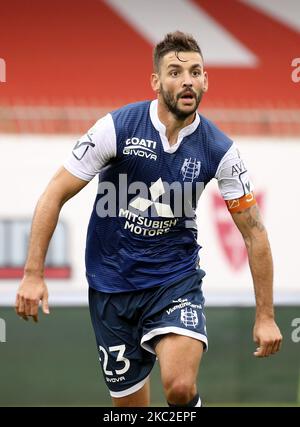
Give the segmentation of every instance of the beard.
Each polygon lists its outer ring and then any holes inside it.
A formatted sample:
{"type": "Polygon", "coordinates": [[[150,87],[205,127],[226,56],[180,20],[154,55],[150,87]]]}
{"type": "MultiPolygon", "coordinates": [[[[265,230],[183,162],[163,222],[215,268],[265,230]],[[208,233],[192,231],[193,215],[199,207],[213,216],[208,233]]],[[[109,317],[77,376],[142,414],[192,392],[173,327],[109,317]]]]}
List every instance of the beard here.
{"type": "Polygon", "coordinates": [[[181,97],[183,93],[187,91],[187,89],[186,89],[178,94],[179,95],[174,96],[169,92],[164,90],[164,89],[161,83],[160,88],[160,92],[164,101],[165,104],[169,111],[179,120],[184,120],[191,115],[194,114],[198,107],[202,99],[204,92],[202,88],[199,93],[199,94],[191,90],[189,90],[193,92],[195,101],[195,106],[189,111],[185,111],[181,110],[178,106],[178,102],[181,97]]]}

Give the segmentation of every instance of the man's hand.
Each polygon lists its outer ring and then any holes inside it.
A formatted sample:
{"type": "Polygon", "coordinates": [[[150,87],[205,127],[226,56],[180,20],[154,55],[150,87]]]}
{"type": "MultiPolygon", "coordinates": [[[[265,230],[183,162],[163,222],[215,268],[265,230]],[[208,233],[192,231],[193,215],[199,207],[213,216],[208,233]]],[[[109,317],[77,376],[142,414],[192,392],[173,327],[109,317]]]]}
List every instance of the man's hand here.
{"type": "Polygon", "coordinates": [[[281,346],[282,338],[283,338],[278,327],[273,319],[269,318],[264,319],[256,319],[253,332],[253,340],[258,344],[258,348],[256,350],[253,354],[257,357],[266,357],[279,351],[281,346]]]}
{"type": "Polygon", "coordinates": [[[32,317],[35,322],[38,322],[38,311],[40,299],[42,302],[42,310],[45,314],[49,314],[48,299],[48,292],[47,287],[42,277],[38,276],[27,276],[25,275],[19,287],[16,298],[15,307],[17,314],[25,320],[28,321],[28,317],[32,317]]]}
{"type": "Polygon", "coordinates": [[[25,264],[25,274],[17,293],[15,305],[17,314],[27,321],[30,316],[36,323],[38,320],[38,311],[40,299],[42,302],[42,309],[45,314],[49,314],[48,301],[48,291],[42,275],[48,246],[58,221],[60,211],[65,202],[76,194],[87,185],[88,181],[83,180],[76,177],[69,172],[62,166],[51,180],[40,198],[35,210],[34,217],[32,223],[27,260],[25,264]]]}

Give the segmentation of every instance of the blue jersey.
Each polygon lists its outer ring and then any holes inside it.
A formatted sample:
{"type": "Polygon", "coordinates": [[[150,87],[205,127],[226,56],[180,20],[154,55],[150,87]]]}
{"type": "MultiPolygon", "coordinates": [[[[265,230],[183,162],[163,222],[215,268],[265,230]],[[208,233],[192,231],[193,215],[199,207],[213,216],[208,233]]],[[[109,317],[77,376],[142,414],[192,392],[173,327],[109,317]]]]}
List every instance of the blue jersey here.
{"type": "Polygon", "coordinates": [[[157,110],[157,101],[147,101],[128,105],[109,114],[99,121],[76,144],[72,154],[65,164],[66,169],[79,178],[89,180],[98,174],[99,180],[98,191],[88,227],[86,249],[86,274],[90,287],[103,292],[117,292],[132,291],[151,287],[168,285],[191,273],[199,267],[199,246],[197,242],[197,231],[195,211],[201,191],[212,178],[217,177],[222,195],[226,199],[241,197],[252,190],[244,163],[234,143],[211,122],[197,113],[194,122],[180,131],[177,144],[170,146],[166,138],[164,125],[159,121],[157,110]]]}

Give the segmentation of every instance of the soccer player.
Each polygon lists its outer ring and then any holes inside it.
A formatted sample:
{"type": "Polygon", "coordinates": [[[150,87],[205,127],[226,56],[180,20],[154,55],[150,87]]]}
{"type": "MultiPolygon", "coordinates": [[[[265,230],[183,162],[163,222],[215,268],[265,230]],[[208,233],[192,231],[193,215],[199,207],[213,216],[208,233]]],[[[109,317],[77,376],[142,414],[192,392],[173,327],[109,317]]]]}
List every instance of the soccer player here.
{"type": "Polygon", "coordinates": [[[235,223],[244,238],[255,289],[256,312],[253,336],[258,346],[253,355],[264,358],[280,350],[282,336],[275,322],[272,297],[272,257],[266,231],[262,221],[245,164],[235,144],[211,122],[196,112],[202,97],[208,88],[208,78],[200,48],[194,38],[190,35],[178,31],[167,35],[154,49],[154,70],[150,81],[158,99],[127,105],[103,117],[78,141],[69,157],[50,182],[38,203],[33,220],[29,249],[24,275],[16,297],[16,312],[25,319],[38,320],[38,307],[41,299],[44,313],[49,313],[47,288],[43,276],[45,255],[63,204],[81,190],[94,176],[99,175],[99,186],[87,233],[86,258],[86,274],[89,285],[89,306],[104,378],[115,406],[148,406],[150,401],[149,390],[149,376],[157,357],[160,366],[162,383],[166,399],[170,406],[202,406],[196,383],[198,370],[202,355],[208,344],[205,324],[204,301],[201,288],[204,271],[200,268],[195,217],[196,204],[203,188],[213,177],[218,180],[219,188],[235,223]]]}

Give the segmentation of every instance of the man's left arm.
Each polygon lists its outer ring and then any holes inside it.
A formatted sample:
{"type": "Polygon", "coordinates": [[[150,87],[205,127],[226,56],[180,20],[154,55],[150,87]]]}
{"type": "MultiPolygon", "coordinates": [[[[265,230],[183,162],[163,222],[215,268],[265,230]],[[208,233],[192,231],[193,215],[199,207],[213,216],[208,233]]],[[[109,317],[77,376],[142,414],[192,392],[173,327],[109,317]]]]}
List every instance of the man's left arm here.
{"type": "Polygon", "coordinates": [[[256,304],[256,310],[255,323],[253,333],[253,339],[259,345],[254,354],[257,357],[265,357],[274,354],[280,350],[282,340],[282,336],[274,318],[273,295],[273,264],[271,250],[267,233],[262,221],[259,209],[257,203],[243,210],[237,210],[234,212],[230,212],[235,223],[242,235],[247,249],[250,268],[254,285],[256,304]]]}

